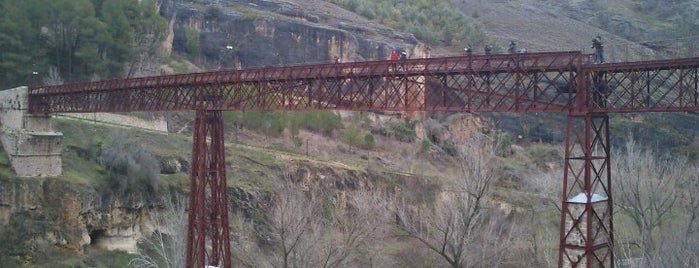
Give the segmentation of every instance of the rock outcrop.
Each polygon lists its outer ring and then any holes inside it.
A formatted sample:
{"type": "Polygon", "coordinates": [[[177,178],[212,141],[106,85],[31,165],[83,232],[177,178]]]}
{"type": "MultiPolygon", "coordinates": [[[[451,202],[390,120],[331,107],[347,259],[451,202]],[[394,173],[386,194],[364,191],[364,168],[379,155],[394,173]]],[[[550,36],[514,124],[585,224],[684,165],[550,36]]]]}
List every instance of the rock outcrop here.
{"type": "MultiPolygon", "coordinates": [[[[323,63],[377,60],[386,60],[393,49],[405,49],[412,58],[429,57],[429,49],[410,34],[396,32],[384,26],[361,20],[355,15],[354,19],[334,13],[315,14],[301,6],[312,1],[300,1],[296,4],[292,1],[188,1],[174,2],[165,0],[161,7],[161,12],[169,22],[172,32],[165,40],[172,42],[164,45],[172,54],[187,57],[198,66],[211,70],[218,70],[323,63]]],[[[332,5],[325,2],[317,1],[316,5],[332,5]]],[[[323,8],[317,8],[315,12],[321,12],[323,8]]]]}

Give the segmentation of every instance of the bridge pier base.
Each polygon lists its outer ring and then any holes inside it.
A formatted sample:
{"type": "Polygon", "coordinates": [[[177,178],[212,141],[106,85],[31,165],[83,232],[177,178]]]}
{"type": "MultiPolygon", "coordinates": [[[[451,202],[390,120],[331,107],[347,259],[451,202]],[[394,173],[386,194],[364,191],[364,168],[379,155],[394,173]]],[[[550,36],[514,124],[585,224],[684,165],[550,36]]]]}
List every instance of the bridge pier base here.
{"type": "Polygon", "coordinates": [[[62,133],[52,131],[49,114],[28,114],[28,108],[27,87],[20,87],[16,88],[0,91],[0,118],[1,132],[0,137],[3,147],[9,158],[13,168],[19,177],[53,177],[62,175],[61,144],[62,133]]]}

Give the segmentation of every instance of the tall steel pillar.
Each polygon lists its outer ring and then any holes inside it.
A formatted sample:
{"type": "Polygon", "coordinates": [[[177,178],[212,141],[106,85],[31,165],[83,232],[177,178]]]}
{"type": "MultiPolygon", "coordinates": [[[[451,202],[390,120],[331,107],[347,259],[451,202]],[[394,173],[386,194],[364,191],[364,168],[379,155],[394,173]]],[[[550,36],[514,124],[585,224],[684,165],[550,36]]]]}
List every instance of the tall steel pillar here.
{"type": "Polygon", "coordinates": [[[597,114],[585,113],[577,115],[569,115],[567,120],[562,209],[560,225],[559,267],[614,267],[611,180],[609,122],[608,116],[603,113],[597,114]]]}
{"type": "Polygon", "coordinates": [[[208,266],[231,268],[231,258],[229,232],[228,209],[223,128],[223,124],[220,111],[206,110],[197,110],[194,127],[193,143],[191,168],[187,243],[186,254],[186,268],[200,268],[208,266]]]}

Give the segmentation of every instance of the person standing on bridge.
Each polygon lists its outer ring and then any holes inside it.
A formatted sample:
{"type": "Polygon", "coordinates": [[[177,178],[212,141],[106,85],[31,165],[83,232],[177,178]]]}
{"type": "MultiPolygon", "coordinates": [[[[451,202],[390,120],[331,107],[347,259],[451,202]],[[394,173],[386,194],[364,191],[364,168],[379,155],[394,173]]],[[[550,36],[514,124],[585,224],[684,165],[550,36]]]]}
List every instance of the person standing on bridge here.
{"type": "Polygon", "coordinates": [[[511,41],[508,48],[508,53],[511,54],[516,54],[516,43],[513,41],[511,41]]]}
{"type": "Polygon", "coordinates": [[[599,35],[592,40],[592,47],[593,49],[594,47],[597,60],[597,62],[602,64],[605,63],[606,63],[604,57],[604,50],[601,38],[599,35]]]}
{"type": "Polygon", "coordinates": [[[393,50],[390,55],[389,58],[389,60],[393,62],[391,65],[394,71],[396,70],[396,65],[395,61],[399,60],[399,56],[396,50],[393,50]]]}
{"type": "Polygon", "coordinates": [[[519,52],[520,56],[519,64],[520,66],[524,66],[524,62],[525,62],[524,56],[526,56],[527,52],[528,52],[526,47],[522,47],[519,52]]]}
{"type": "Polygon", "coordinates": [[[492,49],[490,45],[487,45],[484,47],[484,51],[486,56],[490,56],[491,54],[491,49],[492,49]]]}
{"type": "Polygon", "coordinates": [[[473,52],[471,44],[468,44],[466,48],[464,48],[465,54],[466,55],[470,57],[471,55],[472,57],[472,52],[473,52]]]}
{"type": "MultiPolygon", "coordinates": [[[[516,43],[513,41],[512,41],[509,43],[508,52],[510,55],[515,55],[517,51],[516,50],[516,43]]],[[[508,67],[512,66],[510,65],[515,65],[517,64],[515,59],[513,58],[512,57],[508,63],[508,67]]]]}

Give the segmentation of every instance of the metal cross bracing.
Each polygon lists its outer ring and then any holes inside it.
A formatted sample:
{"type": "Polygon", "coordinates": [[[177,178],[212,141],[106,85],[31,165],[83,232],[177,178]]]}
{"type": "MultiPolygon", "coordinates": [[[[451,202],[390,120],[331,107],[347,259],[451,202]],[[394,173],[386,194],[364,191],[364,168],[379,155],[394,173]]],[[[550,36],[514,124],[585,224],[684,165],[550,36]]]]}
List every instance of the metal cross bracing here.
{"type": "Polygon", "coordinates": [[[611,189],[609,120],[607,115],[603,113],[586,113],[581,115],[569,115],[567,120],[562,204],[560,228],[559,267],[613,267],[613,251],[612,194],[611,189]]]}
{"type": "Polygon", "coordinates": [[[188,229],[186,251],[186,267],[205,267],[209,265],[216,267],[231,267],[230,242],[226,177],[223,125],[220,111],[214,110],[198,110],[195,116],[190,183],[188,229]]]}
{"type": "Polygon", "coordinates": [[[417,59],[392,62],[380,61],[270,68],[215,72],[115,80],[30,89],[30,108],[34,112],[90,112],[107,111],[116,112],[170,110],[200,110],[205,109],[228,110],[294,110],[319,109],[416,111],[435,110],[470,111],[510,111],[514,112],[535,111],[566,111],[571,97],[566,90],[575,84],[573,80],[584,60],[589,58],[577,52],[531,54],[517,59],[505,55],[417,59]],[[466,103],[453,98],[442,98],[439,102],[427,103],[423,101],[428,93],[427,83],[436,79],[444,80],[443,90],[462,96],[466,103]]]}
{"type": "Polygon", "coordinates": [[[698,111],[697,101],[699,58],[593,65],[593,57],[579,52],[553,52],[522,55],[468,56],[387,61],[376,61],[251,69],[151,77],[38,87],[29,89],[29,112],[34,113],[67,113],[196,110],[193,152],[187,257],[187,267],[200,267],[204,264],[230,266],[225,178],[222,131],[221,110],[307,110],[312,109],[355,110],[501,112],[552,112],[568,114],[560,232],[559,267],[614,267],[609,130],[608,113],[698,111]]]}

